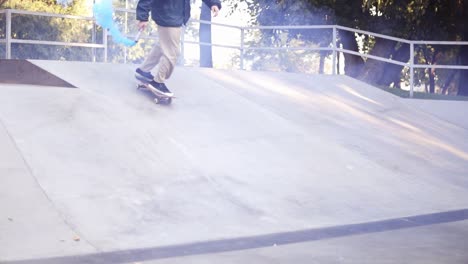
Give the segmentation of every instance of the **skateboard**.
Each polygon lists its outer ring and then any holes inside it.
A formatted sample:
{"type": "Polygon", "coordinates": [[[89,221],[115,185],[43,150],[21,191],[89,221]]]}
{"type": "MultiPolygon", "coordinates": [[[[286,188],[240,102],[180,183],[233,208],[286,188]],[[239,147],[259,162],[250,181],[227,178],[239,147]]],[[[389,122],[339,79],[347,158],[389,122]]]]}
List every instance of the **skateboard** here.
{"type": "Polygon", "coordinates": [[[172,103],[172,99],[176,97],[172,96],[169,96],[162,94],[155,89],[150,87],[149,84],[138,79],[137,90],[144,89],[151,91],[154,95],[155,96],[154,101],[157,104],[164,104],[168,105],[172,103]]]}

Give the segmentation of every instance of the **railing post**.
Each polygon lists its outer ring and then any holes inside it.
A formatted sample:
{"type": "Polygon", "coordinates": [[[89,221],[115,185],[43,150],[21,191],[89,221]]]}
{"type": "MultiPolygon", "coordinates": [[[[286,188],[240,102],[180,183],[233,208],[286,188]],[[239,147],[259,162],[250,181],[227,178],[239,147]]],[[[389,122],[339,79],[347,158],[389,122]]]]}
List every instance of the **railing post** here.
{"type": "MultiPolygon", "coordinates": [[[[97,44],[96,41],[96,20],[94,12],[92,12],[93,16],[92,23],[92,42],[93,44],[97,44]]],[[[96,62],[96,49],[94,48],[92,48],[92,61],[95,62],[96,62]]],[[[95,5],[95,0],[93,0],[93,8],[95,5]]]]}
{"type": "Polygon", "coordinates": [[[337,64],[336,66],[337,60],[337,30],[336,26],[337,25],[333,26],[333,41],[332,46],[333,44],[332,61],[332,74],[335,75],[336,75],[336,70],[337,64]]]}
{"type": "MultiPolygon", "coordinates": [[[[94,20],[91,22],[93,23],[92,34],[92,43],[95,44],[96,44],[96,21],[94,20]]],[[[95,62],[96,62],[96,49],[94,48],[92,48],[92,61],[95,62]]]]}
{"type": "MultiPolygon", "coordinates": [[[[129,34],[128,33],[128,13],[129,12],[125,11],[125,15],[124,30],[125,35],[129,34]]],[[[129,49],[128,50],[127,46],[124,46],[124,64],[128,63],[127,62],[128,53],[129,49]]],[[[128,0],[125,0],[125,9],[128,9],[128,0]]]]}
{"type": "Polygon", "coordinates": [[[103,37],[104,53],[104,62],[107,62],[108,60],[108,33],[106,28],[103,28],[103,37]]]}
{"type": "Polygon", "coordinates": [[[243,27],[241,28],[241,32],[240,55],[240,70],[244,70],[244,46],[245,32],[245,28],[243,27]]]}
{"type": "Polygon", "coordinates": [[[409,60],[410,66],[410,98],[413,98],[414,88],[414,44],[412,41],[410,44],[410,62],[409,60]]]}
{"type": "Polygon", "coordinates": [[[6,9],[6,49],[6,53],[5,55],[6,59],[11,59],[11,20],[12,18],[11,13],[11,9],[6,9]]]}

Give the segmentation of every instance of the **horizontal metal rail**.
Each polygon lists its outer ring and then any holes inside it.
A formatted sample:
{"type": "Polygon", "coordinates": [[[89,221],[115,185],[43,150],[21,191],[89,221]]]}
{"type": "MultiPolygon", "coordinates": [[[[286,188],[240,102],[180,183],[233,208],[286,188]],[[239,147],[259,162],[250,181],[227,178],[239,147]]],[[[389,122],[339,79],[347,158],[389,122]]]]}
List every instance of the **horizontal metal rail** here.
{"type": "Polygon", "coordinates": [[[410,41],[414,44],[419,45],[468,45],[468,41],[410,41]]]}
{"type": "Polygon", "coordinates": [[[361,53],[353,51],[337,48],[336,51],[345,53],[353,55],[359,56],[376,60],[384,62],[402,66],[408,66],[411,64],[403,62],[389,59],[376,56],[368,54],[361,53]]]}
{"type": "Polygon", "coordinates": [[[375,37],[382,38],[395,41],[409,44],[413,42],[412,41],[400,38],[393,37],[381,34],[371,32],[362,30],[355,29],[347,27],[335,25],[334,27],[341,30],[350,31],[356,33],[364,34],[366,35],[370,35],[375,37]]]}
{"type": "Polygon", "coordinates": [[[114,11],[120,12],[131,13],[135,13],[136,15],[136,10],[134,9],[122,8],[116,7],[118,8],[114,8],[114,11]]]}
{"type": "Polygon", "coordinates": [[[413,65],[413,68],[421,68],[428,69],[426,68],[435,69],[445,69],[462,70],[468,70],[468,65],[432,65],[417,64],[413,65]]]}
{"type": "Polygon", "coordinates": [[[219,26],[228,28],[232,28],[241,30],[243,27],[231,25],[225,24],[214,22],[202,20],[194,19],[190,19],[188,23],[193,23],[206,24],[210,24],[215,26],[219,26]]]}
{"type": "MultiPolygon", "coordinates": [[[[156,36],[140,36],[139,39],[142,40],[142,39],[149,40],[158,40],[160,39],[156,36]]],[[[128,38],[132,38],[132,37],[134,38],[135,36],[125,36],[128,38]]]]}
{"type": "Polygon", "coordinates": [[[257,26],[241,27],[245,30],[258,30],[277,29],[287,30],[292,29],[332,29],[336,26],[332,25],[298,25],[296,26],[257,26]]]}
{"type": "Polygon", "coordinates": [[[11,39],[10,43],[26,44],[45,45],[66,46],[78,47],[97,48],[105,48],[105,45],[101,44],[89,43],[66,42],[50,41],[35,40],[17,39],[11,39]]]}
{"type": "Polygon", "coordinates": [[[284,30],[293,29],[332,29],[336,26],[332,25],[331,25],[311,26],[313,25],[309,26],[257,26],[241,27],[245,30],[253,30],[272,29],[280,29],[284,30]]]}
{"type": "Polygon", "coordinates": [[[295,50],[314,51],[333,51],[336,49],[329,47],[244,47],[244,50],[295,50]]]}
{"type": "MultiPolygon", "coordinates": [[[[72,19],[95,21],[94,17],[84,16],[71,15],[59,14],[50,13],[38,12],[29,11],[13,9],[8,9],[10,10],[12,14],[17,14],[28,15],[37,16],[48,17],[63,18],[72,19]]],[[[4,12],[6,11],[8,10],[4,10],[4,12]]]]}
{"type": "Polygon", "coordinates": [[[240,47],[236,46],[224,45],[220,44],[216,44],[204,42],[190,41],[184,41],[184,43],[188,44],[192,44],[204,46],[209,46],[225,48],[232,49],[240,49],[240,47]]]}

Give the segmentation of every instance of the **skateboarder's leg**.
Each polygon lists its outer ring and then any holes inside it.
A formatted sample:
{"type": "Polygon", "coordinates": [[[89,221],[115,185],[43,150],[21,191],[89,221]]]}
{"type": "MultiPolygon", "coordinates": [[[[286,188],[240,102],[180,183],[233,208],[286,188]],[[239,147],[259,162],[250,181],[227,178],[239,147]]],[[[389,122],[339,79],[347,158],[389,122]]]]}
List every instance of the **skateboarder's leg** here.
{"type": "Polygon", "coordinates": [[[145,82],[150,82],[154,80],[154,76],[151,73],[151,72],[155,66],[159,63],[161,58],[163,54],[161,48],[158,43],[156,43],[148,55],[143,63],[140,67],[136,69],[135,76],[138,80],[145,82]]]}
{"type": "Polygon", "coordinates": [[[158,26],[158,32],[160,40],[160,46],[162,54],[163,54],[159,62],[159,68],[157,73],[155,77],[155,81],[159,83],[164,83],[171,75],[173,71],[180,53],[180,41],[181,27],[164,27],[158,26]]]}
{"type": "Polygon", "coordinates": [[[141,70],[145,72],[151,72],[155,66],[159,63],[163,55],[161,47],[159,43],[156,43],[153,47],[149,54],[147,56],[143,63],[139,68],[141,70]]]}
{"type": "MultiPolygon", "coordinates": [[[[165,82],[171,75],[173,71],[179,55],[180,51],[180,41],[181,27],[164,27],[158,26],[159,44],[157,52],[153,47],[152,54],[154,50],[154,57],[159,56],[159,62],[157,74],[154,76],[154,80],[147,85],[155,90],[160,93],[170,97],[174,94],[169,90],[165,84],[165,82]]],[[[148,68],[140,68],[143,69],[149,69],[150,66],[154,66],[153,64],[155,61],[148,60],[148,57],[143,66],[148,66],[148,68]]]]}

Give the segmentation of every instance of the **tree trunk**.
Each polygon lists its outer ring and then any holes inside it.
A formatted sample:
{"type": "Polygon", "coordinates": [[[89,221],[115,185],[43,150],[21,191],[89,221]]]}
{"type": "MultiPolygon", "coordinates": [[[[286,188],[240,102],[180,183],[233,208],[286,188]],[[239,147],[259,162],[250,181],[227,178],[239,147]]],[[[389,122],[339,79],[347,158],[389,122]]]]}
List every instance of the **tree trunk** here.
{"type": "MultiPolygon", "coordinates": [[[[200,67],[206,67],[211,68],[213,67],[212,52],[212,46],[210,46],[200,45],[200,67]]],[[[199,36],[200,42],[211,43],[211,25],[209,24],[202,24],[201,22],[199,32],[199,36]]],[[[201,10],[201,20],[210,21],[211,21],[211,11],[209,7],[205,4],[202,1],[201,10]]]]}
{"type": "MultiPolygon", "coordinates": [[[[378,82],[378,84],[388,86],[392,83],[394,83],[394,86],[399,88],[401,80],[401,74],[403,67],[395,64],[385,63],[385,67],[384,71],[385,73],[382,77],[378,82]]],[[[397,61],[404,62],[408,62],[410,57],[410,48],[409,44],[404,44],[394,52],[392,58],[397,61]]]]}
{"type": "Polygon", "coordinates": [[[327,54],[326,52],[320,52],[319,69],[319,74],[323,74],[324,72],[325,63],[325,59],[327,54]]]}
{"type": "MultiPolygon", "coordinates": [[[[344,70],[346,75],[353,77],[357,77],[359,74],[364,64],[363,59],[359,56],[344,53],[344,70]]],[[[353,51],[357,52],[359,51],[355,35],[353,32],[344,31],[340,31],[340,39],[344,49],[353,51]]]]}
{"type": "MultiPolygon", "coordinates": [[[[436,73],[436,69],[434,68],[430,68],[429,71],[429,75],[430,93],[433,94],[435,93],[435,78],[437,74],[436,73]]],[[[431,65],[433,65],[437,64],[437,60],[438,56],[440,53],[440,51],[437,51],[437,48],[436,51],[434,51],[431,61],[431,65]]]]}
{"type": "MultiPolygon", "coordinates": [[[[368,59],[365,64],[363,69],[359,77],[362,81],[372,84],[378,85],[384,78],[387,63],[379,61],[372,59],[368,59]]],[[[396,42],[391,40],[383,39],[376,39],[375,45],[369,54],[384,58],[389,58],[393,51],[396,44],[396,42]]]]}
{"type": "Polygon", "coordinates": [[[459,71],[453,70],[449,77],[450,78],[447,78],[442,88],[442,90],[441,94],[445,95],[448,94],[448,89],[450,85],[453,81],[455,77],[458,72],[459,71]]]}
{"type": "Polygon", "coordinates": [[[436,74],[435,73],[435,69],[429,69],[429,93],[434,94],[435,92],[435,78],[436,74]]]}

